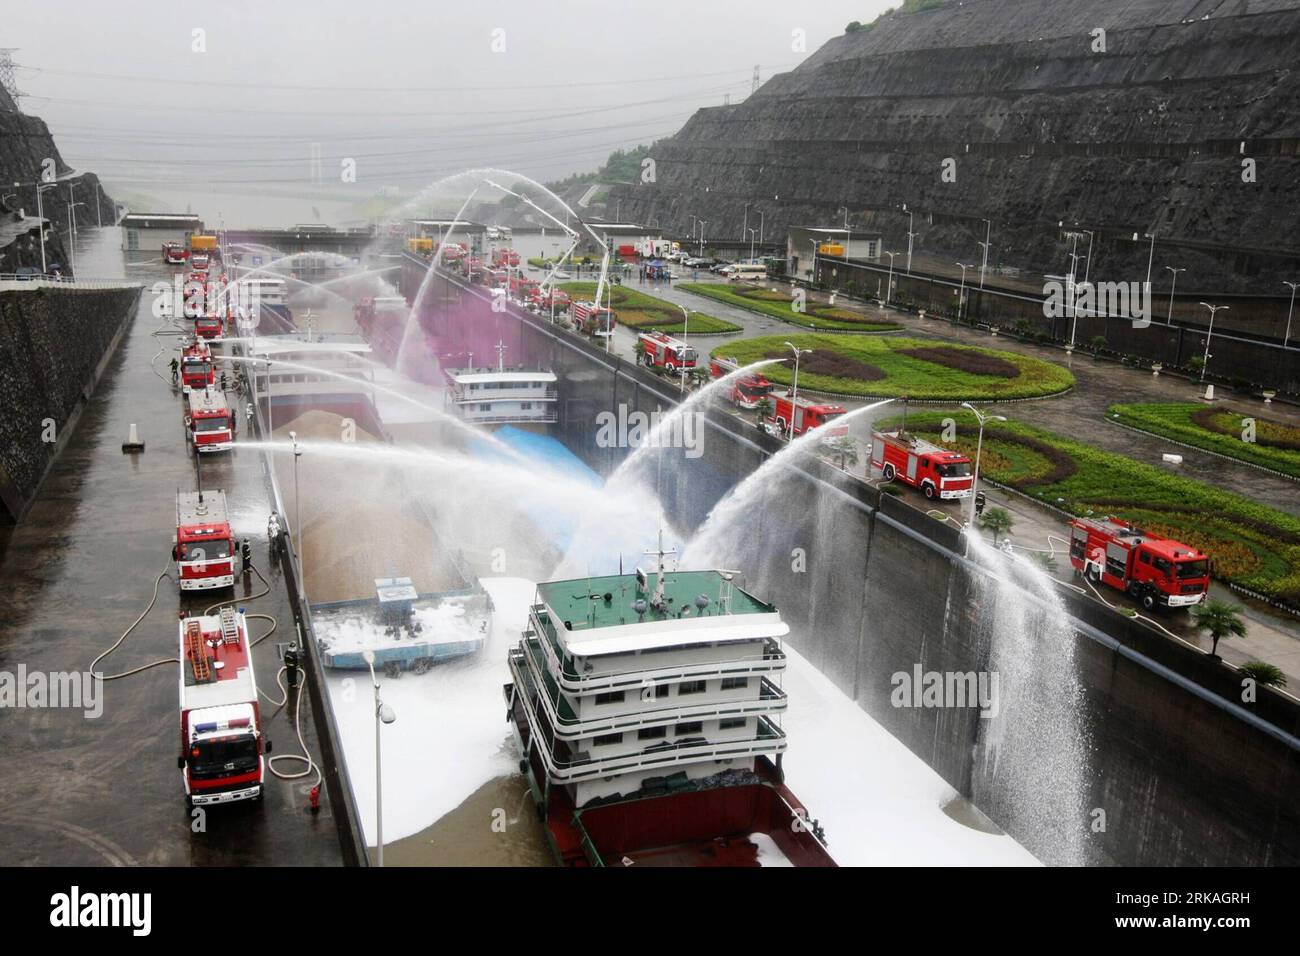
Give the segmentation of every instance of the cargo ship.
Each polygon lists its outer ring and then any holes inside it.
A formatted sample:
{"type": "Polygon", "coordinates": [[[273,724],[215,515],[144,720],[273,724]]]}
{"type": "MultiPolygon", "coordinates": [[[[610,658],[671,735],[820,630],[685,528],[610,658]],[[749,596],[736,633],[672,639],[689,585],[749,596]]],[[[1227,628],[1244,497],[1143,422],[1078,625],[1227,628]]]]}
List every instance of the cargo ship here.
{"type": "Polygon", "coordinates": [[[734,571],[665,571],[661,545],[657,571],[540,583],[522,640],[508,652],[512,682],[504,686],[508,720],[520,754],[519,762],[556,858],[568,866],[835,866],[821,828],[785,784],[781,761],[788,742],[778,722],[788,703],[778,681],[786,666],[782,640],[789,630],[776,609],[736,585],[734,571]]]}

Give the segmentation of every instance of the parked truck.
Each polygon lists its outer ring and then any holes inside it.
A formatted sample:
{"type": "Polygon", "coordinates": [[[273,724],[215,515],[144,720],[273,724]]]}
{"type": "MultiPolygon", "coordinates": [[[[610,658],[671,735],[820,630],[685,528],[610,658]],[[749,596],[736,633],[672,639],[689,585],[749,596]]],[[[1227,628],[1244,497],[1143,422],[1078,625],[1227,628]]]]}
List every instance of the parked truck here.
{"type": "Polygon", "coordinates": [[[616,325],[617,315],[614,311],[591,302],[577,302],[572,305],[571,314],[575,325],[579,331],[591,336],[604,335],[606,331],[612,332],[616,325]]]}
{"type": "Polygon", "coordinates": [[[683,369],[690,369],[696,366],[698,356],[696,350],[684,341],[662,332],[641,333],[637,338],[643,348],[638,355],[638,362],[650,368],[670,374],[674,374],[683,369]]]}
{"type": "MultiPolygon", "coordinates": [[[[753,372],[733,378],[728,397],[737,407],[748,410],[757,408],[764,398],[770,396],[774,389],[774,384],[759,372],[753,372]]],[[[730,374],[740,367],[735,359],[716,356],[710,360],[710,371],[713,378],[718,379],[730,374]]]]}
{"type": "Polygon", "coordinates": [[[210,347],[201,339],[197,339],[183,346],[179,370],[180,379],[183,390],[204,389],[215,384],[215,370],[210,347]]]}
{"type": "Polygon", "coordinates": [[[265,755],[272,749],[270,740],[264,736],[247,622],[244,612],[226,605],[215,615],[183,616],[179,622],[180,755],[176,763],[181,773],[187,807],[202,806],[260,799],[264,791],[265,755]]]}
{"type": "Polygon", "coordinates": [[[771,434],[782,436],[791,435],[791,422],[793,422],[793,438],[815,429],[821,430],[823,440],[848,434],[848,425],[830,425],[833,421],[846,413],[846,409],[838,404],[817,402],[804,397],[795,398],[789,392],[771,396],[773,411],[765,420],[764,427],[771,434]]]}
{"type": "Polygon", "coordinates": [[[940,447],[900,429],[873,433],[871,460],[872,467],[880,469],[886,482],[896,480],[922,491],[928,499],[957,499],[969,497],[973,486],[972,464],[969,458],[961,453],[940,447]]]}
{"type": "Polygon", "coordinates": [[[202,389],[192,389],[186,393],[184,423],[191,443],[196,453],[209,453],[228,450],[233,447],[236,424],[235,416],[227,403],[224,393],[219,389],[210,386],[202,389]]]}
{"type": "Polygon", "coordinates": [[[1178,541],[1150,534],[1119,518],[1108,517],[1103,519],[1077,518],[1070,522],[1070,561],[1075,570],[1094,583],[1103,583],[1128,594],[1148,610],[1158,607],[1183,608],[1201,603],[1209,592],[1210,560],[1206,554],[1178,541]]]}
{"type": "Polygon", "coordinates": [[[176,531],[173,541],[173,558],[176,563],[179,590],[208,590],[233,587],[236,561],[234,539],[227,515],[225,497],[221,490],[177,493],[176,531]]]}

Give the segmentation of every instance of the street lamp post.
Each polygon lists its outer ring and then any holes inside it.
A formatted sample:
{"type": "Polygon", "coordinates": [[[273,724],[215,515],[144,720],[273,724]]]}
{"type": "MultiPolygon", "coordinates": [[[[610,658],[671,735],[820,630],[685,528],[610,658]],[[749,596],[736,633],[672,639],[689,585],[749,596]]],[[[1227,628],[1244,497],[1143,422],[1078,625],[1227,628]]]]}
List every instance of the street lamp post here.
{"type": "Polygon", "coordinates": [[[299,573],[299,583],[300,589],[305,589],[305,577],[303,570],[301,517],[299,482],[299,462],[302,452],[297,440],[296,430],[288,433],[292,443],[294,460],[295,517],[294,522],[294,530],[296,539],[295,548],[299,573]]]}
{"type": "Polygon", "coordinates": [[[911,271],[914,232],[913,227],[914,223],[913,212],[908,209],[906,204],[902,204],[902,210],[908,214],[909,218],[909,225],[907,234],[908,242],[906,272],[910,276],[911,271]]]}
{"type": "MultiPolygon", "coordinates": [[[[688,347],[688,339],[689,311],[687,307],[683,305],[678,306],[683,311],[684,321],[682,340],[684,347],[688,347]]],[[[684,388],[686,377],[686,369],[685,360],[683,356],[680,378],[679,394],[684,393],[684,388]]]]}
{"type": "Polygon", "coordinates": [[[794,367],[792,385],[790,420],[788,426],[788,440],[792,441],[795,415],[797,408],[797,383],[800,358],[802,354],[812,354],[812,349],[801,350],[786,340],[784,344],[791,348],[794,354],[794,367]]]}
{"type": "Polygon", "coordinates": [[[813,249],[811,261],[809,279],[810,285],[816,286],[816,274],[817,250],[818,240],[814,237],[809,240],[813,249]]]}
{"type": "Polygon", "coordinates": [[[1300,286],[1300,283],[1283,280],[1284,284],[1291,288],[1291,297],[1283,345],[1285,349],[1288,345],[1297,287],[1300,286]]]}
{"type": "Polygon", "coordinates": [[[40,222],[39,226],[42,270],[44,275],[48,270],[45,248],[45,224],[43,212],[43,202],[42,198],[44,190],[57,188],[57,183],[37,184],[37,211],[40,222]]]}
{"type": "Polygon", "coordinates": [[[69,243],[68,247],[69,259],[69,268],[75,275],[75,247],[76,233],[74,209],[78,206],[86,206],[84,202],[70,202],[68,206],[69,232],[69,243]]]}
{"type": "Polygon", "coordinates": [[[1224,310],[1229,310],[1231,306],[1217,306],[1202,302],[1200,304],[1210,310],[1210,323],[1207,332],[1206,345],[1204,354],[1200,381],[1204,382],[1206,374],[1208,370],[1208,361],[1210,357],[1210,347],[1214,322],[1217,311],[1224,310]]]}
{"type": "Polygon", "coordinates": [[[1185,267],[1181,268],[1170,267],[1166,266],[1165,268],[1172,273],[1171,287],[1167,320],[1167,324],[1172,325],[1172,309],[1176,287],[1177,273],[1188,270],[1185,267]]]}
{"type": "Polygon", "coordinates": [[[699,222],[699,255],[703,256],[704,228],[708,223],[708,221],[701,219],[699,222]]]}
{"type": "Polygon", "coordinates": [[[1156,237],[1154,233],[1145,234],[1145,236],[1151,240],[1150,245],[1147,279],[1148,288],[1151,281],[1152,266],[1153,262],[1155,241],[1156,237]]]}
{"type": "Polygon", "coordinates": [[[984,289],[986,271],[991,240],[991,219],[983,219],[986,224],[986,240],[980,244],[983,248],[983,254],[980,272],[980,289],[984,289]]]}
{"type": "Polygon", "coordinates": [[[747,230],[750,236],[751,253],[750,260],[751,264],[754,260],[755,256],[755,238],[757,234],[756,230],[752,228],[748,228],[747,230]]]}
{"type": "Polygon", "coordinates": [[[764,240],[764,224],[765,210],[759,209],[760,222],[759,231],[759,243],[762,244],[764,240]]]}
{"type": "Polygon", "coordinates": [[[382,724],[391,724],[397,719],[391,707],[381,701],[379,684],[374,669],[375,656],[372,650],[366,649],[361,653],[369,668],[374,692],[376,760],[376,838],[377,866],[384,867],[384,847],[382,823],[382,782],[381,741],[380,732],[382,724]]]}
{"type": "Polygon", "coordinates": [[[973,472],[973,479],[971,493],[970,517],[967,526],[975,524],[975,508],[978,491],[979,469],[982,450],[982,441],[984,428],[986,420],[1003,421],[1007,420],[1004,416],[996,415],[986,415],[979,412],[969,401],[961,404],[973,413],[979,422],[979,434],[973,472]]]}
{"type": "Polygon", "coordinates": [[[964,287],[966,276],[966,270],[973,268],[973,264],[965,264],[958,262],[956,263],[962,270],[962,276],[959,294],[959,299],[957,321],[959,325],[961,323],[964,303],[964,287]]]}
{"type": "MultiPolygon", "coordinates": [[[[1077,263],[1080,258],[1088,258],[1073,252],[1069,256],[1071,260],[1071,268],[1068,278],[1068,304],[1072,319],[1070,341],[1066,351],[1072,352],[1075,347],[1078,314],[1077,299],[1077,285],[1076,281],[1077,271],[1077,263]]],[[[1076,236],[1076,249],[1077,247],[1077,234],[1076,236]]]]}
{"type": "Polygon", "coordinates": [[[890,264],[887,281],[885,298],[882,306],[882,310],[888,306],[892,291],[892,276],[895,258],[898,253],[884,250],[883,254],[890,256],[890,264]]]}

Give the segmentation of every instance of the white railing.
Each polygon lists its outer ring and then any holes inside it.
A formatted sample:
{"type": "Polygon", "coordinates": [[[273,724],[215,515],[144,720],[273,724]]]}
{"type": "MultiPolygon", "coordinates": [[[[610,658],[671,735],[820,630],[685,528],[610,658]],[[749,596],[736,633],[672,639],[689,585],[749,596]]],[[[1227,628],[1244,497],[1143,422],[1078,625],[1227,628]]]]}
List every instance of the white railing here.
{"type": "Polygon", "coordinates": [[[784,712],[788,706],[788,699],[782,690],[766,678],[760,678],[759,697],[707,700],[699,703],[681,704],[631,712],[612,713],[607,716],[580,718],[567,718],[559,715],[557,702],[552,699],[545,675],[541,673],[544,665],[536,659],[526,640],[523,645],[530,673],[541,692],[540,696],[557,739],[573,739],[623,731],[662,726],[699,718],[721,719],[766,715],[784,712]]]}
{"type": "Polygon", "coordinates": [[[26,289],[48,287],[87,289],[143,288],[143,283],[115,278],[78,278],[46,276],[45,275],[25,276],[12,273],[0,273],[0,289],[26,289]]]}

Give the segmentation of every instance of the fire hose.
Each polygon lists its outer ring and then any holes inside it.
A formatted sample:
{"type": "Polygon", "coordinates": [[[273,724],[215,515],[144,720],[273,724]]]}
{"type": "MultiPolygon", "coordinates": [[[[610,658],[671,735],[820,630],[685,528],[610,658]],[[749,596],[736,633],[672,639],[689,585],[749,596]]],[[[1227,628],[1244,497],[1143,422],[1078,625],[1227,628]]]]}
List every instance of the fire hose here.
{"type": "MultiPolygon", "coordinates": [[[[316,777],[315,786],[319,787],[323,781],[321,770],[312,757],[303,737],[301,726],[301,705],[303,694],[300,688],[296,695],[293,719],[293,723],[301,754],[277,754],[267,759],[267,768],[280,780],[296,780],[306,777],[314,772],[316,777]],[[297,761],[307,764],[301,772],[287,773],[275,768],[276,761],[297,761]]],[[[259,693],[270,703],[276,706],[277,711],[288,702],[289,692],[282,680],[287,668],[282,666],[277,673],[276,678],[277,686],[281,689],[283,696],[278,702],[259,689],[259,693]]]]}
{"type": "MultiPolygon", "coordinates": [[[[93,674],[96,666],[99,662],[113,653],[144,619],[155,605],[158,595],[158,589],[163,578],[170,578],[169,572],[165,568],[155,579],[152,597],[144,610],[122,634],[112,646],[105,650],[91,662],[87,671],[93,674]]],[[[106,681],[120,679],[165,664],[179,663],[178,658],[170,658],[155,661],[116,675],[102,675],[102,680],[106,681]]]]}

